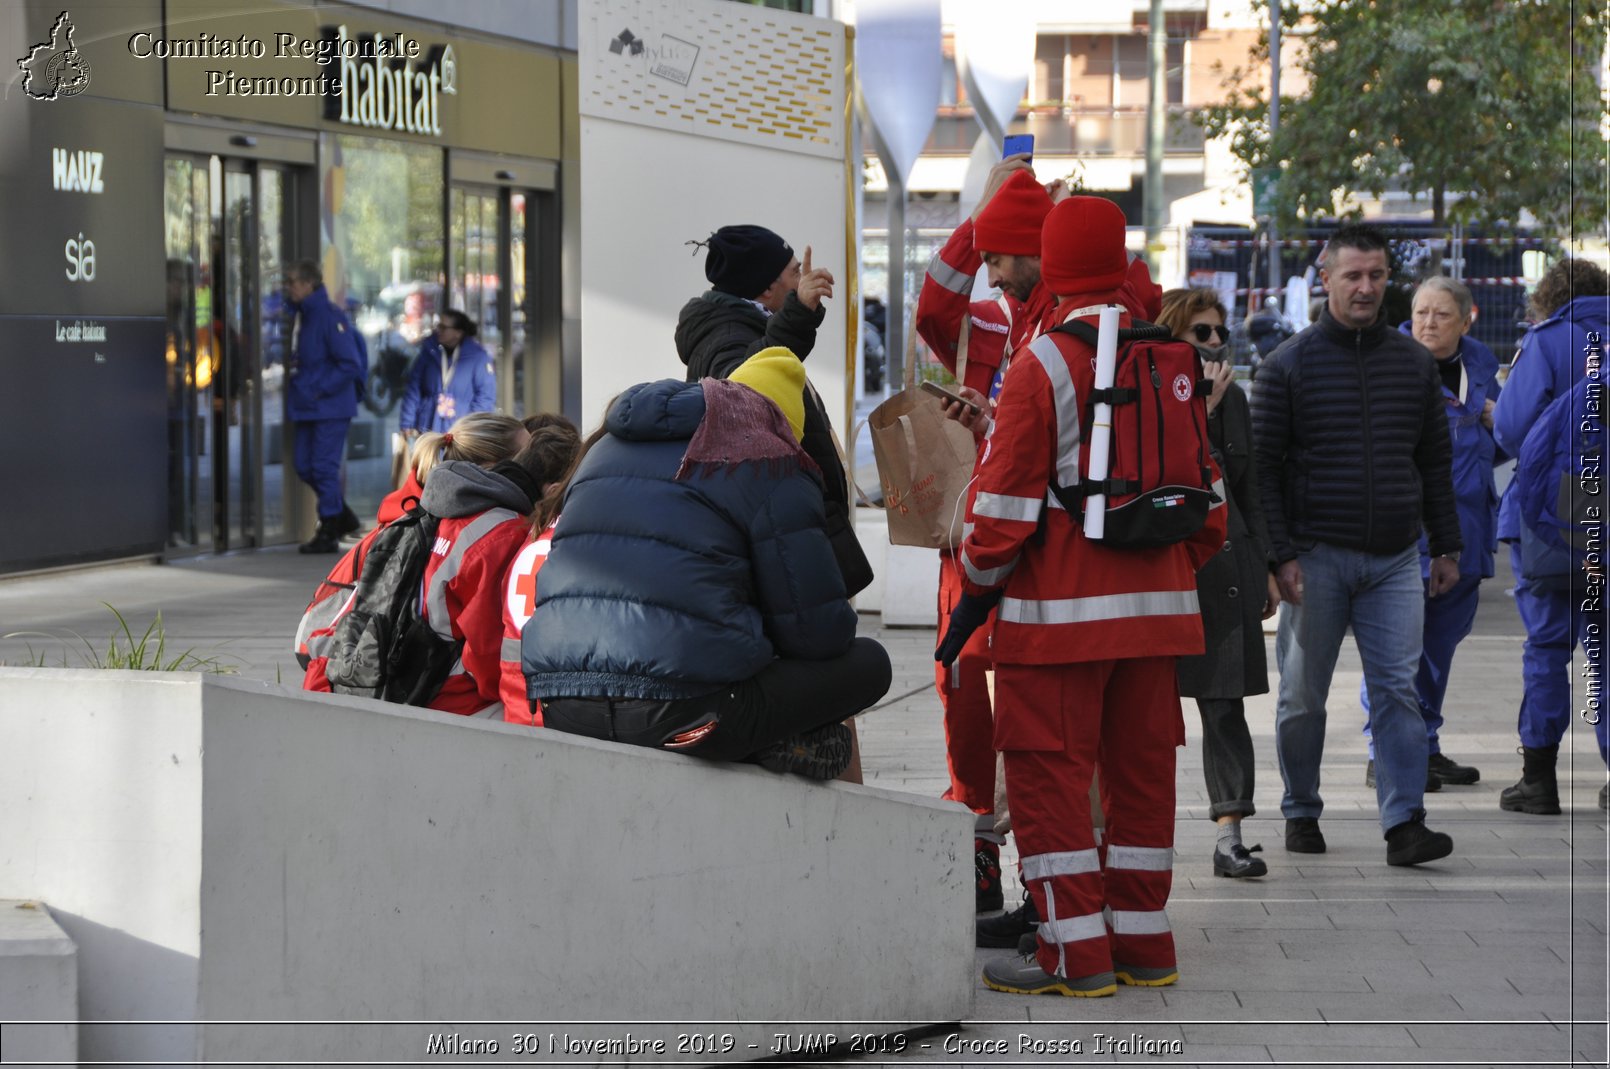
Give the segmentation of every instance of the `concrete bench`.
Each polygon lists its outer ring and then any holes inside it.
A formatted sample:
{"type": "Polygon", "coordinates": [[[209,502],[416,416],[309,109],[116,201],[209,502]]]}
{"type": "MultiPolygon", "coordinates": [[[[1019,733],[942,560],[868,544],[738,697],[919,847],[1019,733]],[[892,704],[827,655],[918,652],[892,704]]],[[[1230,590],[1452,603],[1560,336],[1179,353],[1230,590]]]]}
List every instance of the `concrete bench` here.
{"type": "Polygon", "coordinates": [[[75,946],[42,903],[32,900],[0,900],[0,1021],[0,1051],[9,1065],[33,1062],[76,1063],[78,1002],[75,946]]]}
{"type": "Polygon", "coordinates": [[[633,1056],[622,1036],[735,1047],[681,1053],[769,1056],[776,1033],[886,1032],[964,1018],[973,999],[971,816],[957,806],[875,789],[792,777],[535,730],[219,677],[0,668],[0,797],[9,830],[0,853],[0,896],[40,895],[78,947],[81,1020],[158,1022],[81,1028],[82,1058],[94,1060],[420,1060],[422,1052],[461,1053],[490,1039],[506,1057],[515,1041],[618,1043],[605,1053],[645,1062],[677,1060],[675,1048],[633,1056]],[[261,1021],[418,1022],[387,1025],[261,1025],[261,1021]],[[781,1022],[837,1022],[837,1027],[782,1026],[781,1022]]]}

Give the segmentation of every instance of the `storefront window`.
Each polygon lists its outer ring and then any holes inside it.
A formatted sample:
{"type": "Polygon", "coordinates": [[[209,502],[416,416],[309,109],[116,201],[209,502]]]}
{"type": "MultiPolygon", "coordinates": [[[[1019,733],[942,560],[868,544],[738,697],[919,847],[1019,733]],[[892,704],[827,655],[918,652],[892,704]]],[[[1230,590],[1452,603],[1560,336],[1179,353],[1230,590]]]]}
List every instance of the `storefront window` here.
{"type": "Polygon", "coordinates": [[[430,332],[434,315],[443,308],[444,260],[442,153],[439,149],[391,140],[327,134],[321,137],[321,235],[323,272],[331,299],[346,308],[367,344],[370,364],[365,399],[349,432],[345,477],[347,502],[361,517],[372,516],[381,497],[390,491],[392,439],[397,427],[399,394],[423,338],[430,332]]]}

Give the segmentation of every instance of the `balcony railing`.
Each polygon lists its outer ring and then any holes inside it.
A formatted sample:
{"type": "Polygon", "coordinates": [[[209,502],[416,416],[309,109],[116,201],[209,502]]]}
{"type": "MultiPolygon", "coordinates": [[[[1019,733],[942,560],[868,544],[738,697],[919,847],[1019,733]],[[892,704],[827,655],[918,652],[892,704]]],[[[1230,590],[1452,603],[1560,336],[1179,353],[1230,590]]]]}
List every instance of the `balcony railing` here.
{"type": "MultiPolygon", "coordinates": [[[[1033,133],[1037,155],[1103,156],[1144,156],[1146,140],[1146,110],[1079,110],[1071,109],[1035,109],[1013,121],[1011,131],[1033,133]]],[[[937,118],[923,154],[938,155],[967,155],[981,130],[972,115],[964,112],[937,118]]],[[[1165,127],[1165,154],[1201,155],[1204,144],[1204,131],[1183,108],[1170,108],[1165,127]]]]}

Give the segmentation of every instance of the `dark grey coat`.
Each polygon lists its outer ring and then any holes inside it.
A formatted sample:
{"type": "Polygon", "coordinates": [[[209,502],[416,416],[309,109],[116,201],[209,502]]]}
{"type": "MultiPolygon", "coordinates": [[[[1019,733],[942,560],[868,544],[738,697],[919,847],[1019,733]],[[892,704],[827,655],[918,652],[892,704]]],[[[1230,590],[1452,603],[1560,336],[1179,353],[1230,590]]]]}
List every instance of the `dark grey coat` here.
{"type": "Polygon", "coordinates": [[[1205,654],[1178,658],[1179,691],[1183,697],[1231,699],[1269,692],[1262,620],[1269,571],[1270,543],[1261,502],[1253,452],[1250,406],[1242,389],[1233,384],[1209,418],[1209,438],[1224,477],[1228,500],[1228,533],[1222,551],[1201,567],[1197,577],[1206,644],[1205,654]]]}

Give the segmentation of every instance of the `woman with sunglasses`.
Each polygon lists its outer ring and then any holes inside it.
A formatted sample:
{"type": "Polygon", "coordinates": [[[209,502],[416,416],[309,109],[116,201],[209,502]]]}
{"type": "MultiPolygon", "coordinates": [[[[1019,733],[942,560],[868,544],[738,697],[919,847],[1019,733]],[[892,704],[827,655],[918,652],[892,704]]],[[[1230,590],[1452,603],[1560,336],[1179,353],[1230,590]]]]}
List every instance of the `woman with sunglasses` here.
{"type": "Polygon", "coordinates": [[[1242,699],[1269,691],[1262,621],[1273,615],[1281,597],[1268,567],[1269,540],[1258,495],[1249,401],[1234,380],[1234,366],[1228,352],[1224,307],[1213,289],[1194,288],[1166,291],[1158,321],[1180,339],[1193,343],[1203,358],[1204,376],[1214,385],[1207,401],[1209,438],[1224,479],[1229,508],[1227,536],[1222,551],[1199,570],[1197,580],[1206,645],[1203,655],[1178,658],[1180,695],[1196,699],[1203,725],[1203,764],[1210,802],[1209,815],[1219,826],[1213,859],[1214,873],[1228,877],[1253,877],[1266,875],[1268,865],[1241,841],[1241,820],[1253,814],[1254,754],[1242,699]]]}

